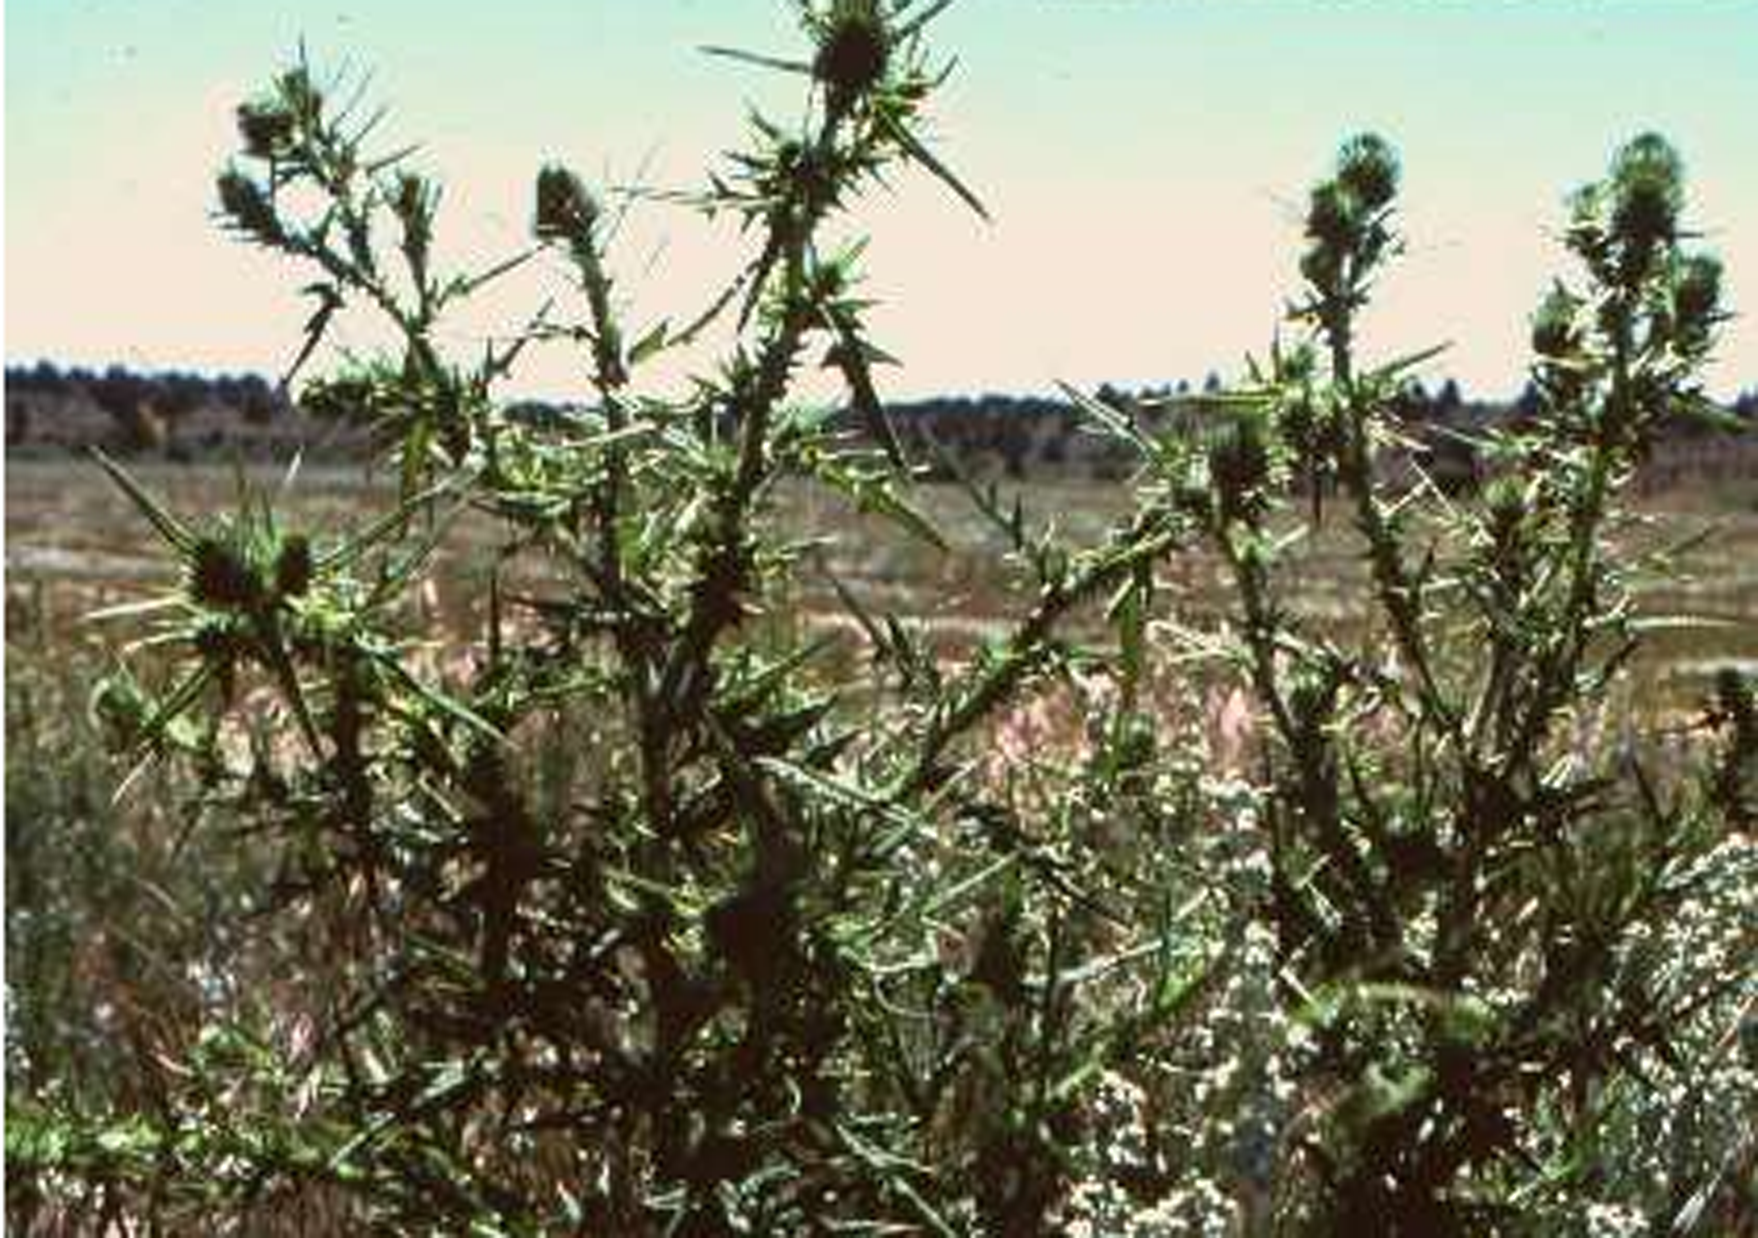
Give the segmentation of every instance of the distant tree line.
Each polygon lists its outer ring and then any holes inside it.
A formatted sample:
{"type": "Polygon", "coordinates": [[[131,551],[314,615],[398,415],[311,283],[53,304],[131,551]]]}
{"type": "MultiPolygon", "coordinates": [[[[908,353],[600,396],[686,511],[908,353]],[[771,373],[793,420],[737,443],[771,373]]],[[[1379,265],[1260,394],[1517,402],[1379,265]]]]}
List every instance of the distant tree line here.
{"type": "MultiPolygon", "coordinates": [[[[1053,396],[986,393],[891,402],[886,409],[901,442],[938,477],[959,469],[1019,478],[1042,470],[1121,478],[1131,463],[1114,441],[1084,431],[1082,416],[1069,401],[1053,396]]],[[[46,360],[6,369],[8,444],[30,441],[35,418],[53,418],[72,403],[93,406],[108,415],[122,447],[151,451],[174,445],[178,423],[198,409],[260,429],[291,412],[291,401],[277,385],[255,373],[207,375],[178,370],[138,373],[116,364],[101,370],[74,367],[63,369],[46,360]]],[[[1477,466],[1463,437],[1434,430],[1465,432],[1534,415],[1538,396],[1530,385],[1512,400],[1469,399],[1457,380],[1446,379],[1431,389],[1415,380],[1406,387],[1398,411],[1411,436],[1424,446],[1424,466],[1450,484],[1471,484],[1477,466]]],[[[1210,408],[1205,399],[1226,389],[1221,377],[1211,371],[1199,385],[1187,380],[1130,390],[1104,383],[1096,398],[1149,427],[1199,428],[1210,408]]],[[[525,399],[508,408],[522,422],[566,417],[565,406],[525,399]]],[[[1727,410],[1740,420],[1758,426],[1758,386],[1732,400],[1727,410]]],[[[860,432],[859,418],[846,418],[851,431],[860,432]]]]}
{"type": "Polygon", "coordinates": [[[146,405],[162,416],[173,419],[207,405],[234,411],[249,421],[261,423],[286,410],[289,401],[267,380],[257,373],[208,375],[176,370],[140,373],[115,364],[100,371],[76,366],[65,370],[45,359],[30,367],[8,366],[4,375],[8,393],[62,399],[84,396],[118,417],[146,405]]]}
{"type": "Polygon", "coordinates": [[[6,370],[6,440],[9,447],[55,451],[101,444],[113,450],[169,454],[178,458],[198,458],[204,451],[261,437],[270,427],[285,430],[290,402],[276,386],[256,373],[206,375],[187,371],[137,372],[116,364],[100,370],[75,366],[65,369],[46,359],[31,366],[9,366],[6,370]]]}

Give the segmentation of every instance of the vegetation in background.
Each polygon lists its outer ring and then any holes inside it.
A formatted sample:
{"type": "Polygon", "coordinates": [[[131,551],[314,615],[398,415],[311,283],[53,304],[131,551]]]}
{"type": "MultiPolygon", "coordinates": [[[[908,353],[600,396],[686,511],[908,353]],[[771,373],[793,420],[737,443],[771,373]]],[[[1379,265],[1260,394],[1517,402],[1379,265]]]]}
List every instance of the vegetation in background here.
{"type": "MultiPolygon", "coordinates": [[[[979,200],[925,141],[925,111],[944,75],[923,34],[944,4],[802,3],[802,55],[723,54],[801,79],[806,104],[791,122],[753,116],[747,147],[688,204],[739,224],[749,244],[723,292],[694,316],[635,322],[612,278],[613,205],[560,166],[537,174],[533,230],[573,287],[502,346],[465,358],[442,347],[444,314],[506,268],[453,273],[435,260],[436,185],[366,140],[376,121],[296,64],[237,113],[243,150],[217,183],[226,225],[311,271],[310,355],[339,306],[376,307],[403,345],[304,383],[304,406],[366,426],[401,479],[399,500],[363,529],[302,528],[247,486],[230,514],[182,514],[104,461],[178,566],[170,593],[110,613],[139,636],[82,710],[8,698],[9,1001],[7,1214],[22,1231],[594,1233],[1719,1233],[1753,1224],[1754,978],[1758,709],[1750,679],[1729,670],[1704,710],[1663,734],[1640,731],[1623,673],[1649,621],[1631,601],[1620,495],[1663,426],[1708,407],[1694,383],[1721,321],[1719,265],[1689,245],[1678,156],[1644,135],[1572,201],[1566,243],[1579,268],[1536,313],[1531,417],[1482,441],[1487,484],[1451,498],[1419,470],[1394,480],[1375,461],[1397,444],[1412,359],[1369,361],[1354,331],[1372,284],[1396,255],[1397,159],[1378,137],[1352,138],[1311,198],[1291,329],[1239,390],[1209,392],[1201,420],[1166,426],[1071,390],[1089,425],[1138,461],[1128,504],[1103,536],[1072,542],[987,486],[969,486],[1023,599],[1008,629],[950,657],[917,625],[864,603],[785,515],[794,486],[887,521],[933,550],[946,535],[912,503],[913,464],[878,394],[887,354],[867,333],[860,248],[824,240],[867,187],[912,168],[980,212],[979,200]],[[1302,619],[1290,600],[1309,533],[1342,521],[1364,557],[1371,615],[1347,631],[1302,619]],[[51,781],[19,754],[69,747],[53,718],[91,719],[163,800],[119,839],[101,771],[51,781]],[[534,340],[573,341],[593,379],[589,402],[557,418],[511,417],[496,393],[534,340]],[[83,1046],[56,985],[95,934],[136,995],[126,1056],[105,1033],[83,1046]],[[466,520],[496,531],[475,631],[422,620],[433,562],[466,520]],[[1216,556],[1232,598],[1224,623],[1197,625],[1167,604],[1168,581],[1196,553],[1216,556]],[[713,336],[734,339],[681,400],[643,392],[644,363],[713,336]],[[839,374],[862,434],[792,394],[806,366],[839,374]],[[843,599],[842,626],[807,625],[796,603],[813,588],[843,599]]],[[[82,668],[16,690],[75,693],[82,668]]]]}

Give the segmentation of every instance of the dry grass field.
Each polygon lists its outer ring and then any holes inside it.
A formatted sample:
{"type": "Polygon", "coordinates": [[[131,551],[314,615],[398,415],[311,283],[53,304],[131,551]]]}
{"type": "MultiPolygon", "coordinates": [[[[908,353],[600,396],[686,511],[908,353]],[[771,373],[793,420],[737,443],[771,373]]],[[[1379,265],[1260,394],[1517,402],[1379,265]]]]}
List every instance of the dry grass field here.
{"type": "MultiPolygon", "coordinates": [[[[88,645],[113,635],[81,621],[91,611],[141,596],[166,578],[151,531],[93,463],[36,460],[8,465],[6,515],[9,667],[42,655],[46,646],[88,645]]],[[[1655,624],[1635,672],[1636,687],[1650,702],[1688,710],[1717,666],[1758,664],[1758,485],[1704,491],[1676,489],[1642,499],[1641,522],[1626,535],[1652,552],[1688,542],[1675,577],[1637,584],[1643,611],[1655,624]]],[[[779,513],[789,535],[822,540],[819,562],[873,609],[927,622],[945,648],[956,651],[995,629],[1021,598],[997,538],[962,487],[927,484],[916,502],[947,537],[947,551],[903,537],[892,526],[817,495],[785,494],[779,513]]],[[[1285,590],[1295,609],[1330,630],[1359,623],[1363,568],[1345,514],[1329,518],[1285,590]]],[[[375,483],[348,469],[306,469],[276,501],[291,525],[323,536],[362,526],[392,501],[392,480],[375,483]]],[[[1096,541],[1126,503],[1126,485],[1057,479],[1015,484],[1031,521],[1052,523],[1077,545],[1096,541]]],[[[449,540],[435,589],[424,599],[453,624],[468,625],[481,606],[495,531],[466,517],[449,540]]],[[[235,501],[238,477],[227,467],[146,464],[135,470],[148,487],[183,513],[224,510],[235,501]]],[[[1218,621],[1223,601],[1216,563],[1198,551],[1174,562],[1162,583],[1167,615],[1200,627],[1218,621]]],[[[794,615],[806,623],[838,621],[841,606],[820,573],[810,573],[794,615]]],[[[250,484],[276,492],[282,478],[258,469],[250,484]]],[[[537,576],[552,568],[527,563],[522,570],[537,576]]]]}

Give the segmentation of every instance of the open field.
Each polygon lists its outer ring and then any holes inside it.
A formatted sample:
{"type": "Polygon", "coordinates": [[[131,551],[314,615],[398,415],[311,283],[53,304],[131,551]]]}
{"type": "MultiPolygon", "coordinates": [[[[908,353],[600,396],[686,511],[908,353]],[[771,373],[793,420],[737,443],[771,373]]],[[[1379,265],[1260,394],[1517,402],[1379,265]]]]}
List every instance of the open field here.
{"type": "MultiPolygon", "coordinates": [[[[161,548],[122,494],[91,463],[27,462],[8,465],[6,511],[9,660],[34,656],[20,638],[85,645],[116,635],[79,622],[91,610],[142,596],[166,580],[161,548]]],[[[1639,689],[1674,707],[1690,707],[1715,669],[1726,664],[1758,665],[1758,495],[1725,489],[1711,493],[1679,490],[1643,499],[1644,526],[1629,534],[1649,549],[1700,538],[1681,558],[1677,576],[1638,584],[1643,611],[1658,623],[1636,668],[1639,689]]],[[[871,608],[927,622],[947,649],[962,649],[996,628],[1021,597],[995,535],[961,487],[931,484],[918,490],[917,503],[946,536],[948,552],[904,537],[885,522],[859,515],[821,495],[787,494],[780,508],[787,533],[824,539],[823,563],[871,608]]],[[[1290,604],[1327,632],[1352,628],[1360,615],[1361,562],[1344,513],[1333,514],[1286,582],[1290,604]]],[[[392,483],[365,481],[353,470],[304,470],[277,504],[290,525],[323,535],[361,527],[392,500],[392,483]]],[[[1128,487],[1111,482],[1057,481],[1024,484],[1020,491],[1030,520],[1056,523],[1075,544],[1094,543],[1123,508],[1128,487]]],[[[454,623],[467,624],[479,612],[495,531],[468,518],[450,540],[430,603],[454,623]]],[[[181,513],[225,510],[235,499],[236,477],[229,468],[146,464],[135,470],[148,487],[181,513]]],[[[1223,601],[1215,562],[1199,550],[1173,560],[1162,573],[1165,614],[1201,627],[1217,621],[1223,601]]],[[[840,607],[827,585],[808,585],[798,602],[806,621],[832,621],[840,607]]],[[[274,490],[279,475],[257,471],[252,484],[274,490]]]]}

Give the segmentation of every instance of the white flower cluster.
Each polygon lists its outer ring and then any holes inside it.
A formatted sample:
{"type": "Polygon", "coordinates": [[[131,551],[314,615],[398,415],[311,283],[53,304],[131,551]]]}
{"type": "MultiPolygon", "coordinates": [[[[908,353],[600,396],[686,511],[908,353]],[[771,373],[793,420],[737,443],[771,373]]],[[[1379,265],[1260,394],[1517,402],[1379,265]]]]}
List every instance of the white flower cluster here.
{"type": "Polygon", "coordinates": [[[1150,1206],[1131,1205],[1126,1209],[1104,1214],[1073,1214],[1061,1232],[1086,1238],[1227,1238],[1238,1231],[1236,1206],[1214,1182],[1200,1179],[1192,1186],[1172,1191],[1150,1206]]]}
{"type": "Polygon", "coordinates": [[[1090,1111],[1096,1138],[1084,1157],[1085,1175],[1070,1192],[1057,1216],[1058,1232],[1138,1238],[1231,1234],[1266,1221],[1285,1163],[1296,1098],[1298,1070],[1309,1041],[1307,1027],[1291,1018],[1280,985],[1276,935],[1269,914],[1272,871],[1254,789],[1241,781],[1209,781],[1203,788],[1213,827],[1197,838],[1199,879],[1216,893],[1217,968],[1179,1028],[1164,1080],[1146,1079],[1154,1098],[1129,1079],[1108,1073],[1095,1090],[1090,1111]]]}
{"type": "Polygon", "coordinates": [[[1217,1182],[1194,1176],[1149,1203],[1138,1199],[1117,1181],[1100,1175],[1083,1179],[1074,1186],[1051,1220],[1052,1231],[1076,1238],[1227,1238],[1238,1231],[1238,1207],[1217,1182]]]}
{"type": "Polygon", "coordinates": [[[1596,1203],[1587,1205],[1583,1213],[1584,1230],[1588,1238],[1637,1238],[1650,1232],[1648,1220],[1641,1212],[1634,1209],[1613,1205],[1596,1203]]]}
{"type": "Polygon", "coordinates": [[[1734,834],[1676,877],[1689,892],[1682,906],[1661,924],[1639,927],[1623,951],[1624,966],[1647,973],[1668,1000],[1698,1007],[1689,1021],[1666,1029],[1677,1052],[1671,1058],[1632,1045],[1627,1048],[1642,1064],[1644,1080],[1628,1079],[1600,1096],[1596,1156],[1599,1184],[1593,1199],[1568,1202],[1568,1211],[1585,1219],[1584,1232],[1595,1236],[1645,1233],[1671,1228],[1678,1199],[1718,1194],[1714,1172],[1749,1163],[1758,1139],[1749,1116],[1758,1110],[1758,975],[1747,963],[1758,935],[1758,840],[1734,834]]]}

